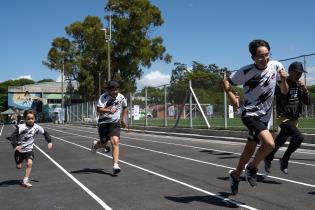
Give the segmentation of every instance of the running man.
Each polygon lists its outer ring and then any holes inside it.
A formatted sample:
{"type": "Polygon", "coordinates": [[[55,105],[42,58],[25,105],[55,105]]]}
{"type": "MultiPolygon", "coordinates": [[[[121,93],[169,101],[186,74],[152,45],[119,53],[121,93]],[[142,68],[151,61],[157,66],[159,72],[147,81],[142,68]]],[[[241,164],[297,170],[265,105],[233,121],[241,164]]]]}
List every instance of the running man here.
{"type": "Polygon", "coordinates": [[[286,73],[281,63],[277,61],[270,61],[270,47],[268,42],[263,40],[253,40],[249,45],[249,50],[254,63],[243,67],[239,70],[231,77],[223,80],[224,89],[227,93],[232,105],[237,108],[239,107],[239,101],[232,90],[231,85],[243,85],[244,95],[244,105],[242,108],[242,121],[249,131],[248,140],[240,157],[236,170],[229,171],[231,193],[235,195],[238,193],[238,187],[241,174],[245,166],[245,177],[248,183],[253,187],[257,185],[257,180],[258,164],[274,149],[274,140],[271,134],[267,128],[268,121],[270,120],[275,86],[278,84],[282,93],[285,94],[288,92],[288,86],[286,82],[286,73]],[[256,147],[260,140],[262,143],[251,162],[249,162],[256,149],[256,147]]]}
{"type": "Polygon", "coordinates": [[[119,159],[119,149],[120,133],[121,127],[126,128],[126,119],[128,111],[127,106],[127,101],[125,97],[119,92],[119,83],[116,81],[109,81],[107,85],[106,92],[100,96],[97,106],[97,110],[100,115],[98,122],[98,129],[100,137],[100,141],[93,141],[91,151],[95,154],[97,149],[102,148],[106,148],[108,139],[110,141],[112,146],[113,168],[113,174],[117,175],[121,170],[118,163],[119,159]]]}
{"type": "Polygon", "coordinates": [[[289,67],[288,71],[289,73],[287,80],[286,80],[289,86],[289,92],[286,94],[282,94],[278,87],[276,89],[276,108],[278,117],[277,120],[281,130],[275,140],[275,147],[271,153],[265,158],[265,170],[267,173],[271,173],[271,163],[274,158],[275,153],[277,152],[280,147],[284,145],[288,137],[291,137],[289,146],[280,160],[280,170],[287,175],[288,171],[288,165],[290,157],[294,151],[296,151],[300,146],[304,138],[302,134],[298,128],[298,121],[300,116],[302,112],[302,108],[303,104],[308,105],[311,103],[310,96],[306,87],[303,81],[299,80],[301,78],[302,74],[306,72],[303,67],[302,63],[298,62],[293,62],[289,67]]]}

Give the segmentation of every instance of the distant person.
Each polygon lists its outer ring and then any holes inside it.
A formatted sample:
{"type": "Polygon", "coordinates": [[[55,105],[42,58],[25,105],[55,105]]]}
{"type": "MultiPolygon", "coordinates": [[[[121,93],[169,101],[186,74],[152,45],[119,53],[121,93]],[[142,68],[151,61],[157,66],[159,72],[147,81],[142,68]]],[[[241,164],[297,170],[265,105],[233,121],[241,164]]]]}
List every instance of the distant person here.
{"type": "Polygon", "coordinates": [[[119,92],[119,83],[116,81],[109,81],[107,85],[107,91],[100,96],[97,106],[97,110],[100,115],[98,122],[98,129],[100,137],[100,141],[93,141],[91,151],[95,154],[97,149],[101,148],[105,148],[107,146],[107,142],[109,139],[112,145],[113,169],[113,174],[116,175],[121,171],[120,167],[118,163],[119,159],[119,149],[120,133],[121,127],[126,128],[126,119],[128,111],[127,106],[127,101],[125,97],[119,92]]]}
{"type": "Polygon", "coordinates": [[[282,93],[286,94],[288,91],[288,86],[286,82],[286,74],[282,64],[277,61],[270,61],[270,47],[268,42],[263,40],[253,40],[249,45],[249,50],[254,63],[243,67],[232,76],[223,80],[224,89],[227,93],[232,105],[237,108],[239,107],[239,100],[232,91],[231,85],[243,85],[245,101],[241,111],[241,115],[242,121],[249,131],[248,140],[239,160],[236,170],[229,171],[231,193],[235,195],[238,193],[238,187],[241,174],[245,166],[245,177],[249,184],[253,187],[257,185],[257,180],[258,164],[274,149],[274,140],[271,134],[267,128],[268,121],[270,120],[275,87],[278,83],[282,93]],[[249,161],[254,153],[259,140],[262,143],[251,162],[249,161]]]}
{"type": "Polygon", "coordinates": [[[42,128],[42,127],[35,123],[36,117],[36,113],[32,110],[26,110],[23,114],[24,120],[25,118],[25,123],[23,124],[16,125],[16,130],[11,134],[10,140],[15,152],[14,155],[17,169],[22,169],[22,163],[25,159],[27,163],[26,167],[25,176],[22,182],[22,186],[29,188],[33,186],[30,182],[30,176],[32,168],[34,157],[33,147],[34,143],[34,136],[39,133],[44,135],[45,139],[48,143],[48,149],[52,149],[52,145],[51,138],[48,132],[42,128]]]}
{"type": "Polygon", "coordinates": [[[286,141],[288,137],[291,137],[290,143],[287,149],[284,154],[280,160],[280,170],[287,175],[288,171],[288,165],[290,157],[294,151],[296,151],[300,146],[304,138],[302,134],[298,128],[298,121],[301,114],[303,105],[310,105],[311,102],[309,93],[303,81],[299,80],[301,78],[302,74],[306,72],[303,67],[302,63],[298,62],[293,62],[289,67],[289,75],[286,81],[289,86],[289,92],[286,94],[282,94],[278,87],[276,89],[276,105],[278,125],[280,126],[281,130],[275,140],[275,147],[271,153],[265,158],[265,171],[270,174],[271,170],[271,163],[274,158],[275,154],[281,146],[283,146],[286,141]]]}

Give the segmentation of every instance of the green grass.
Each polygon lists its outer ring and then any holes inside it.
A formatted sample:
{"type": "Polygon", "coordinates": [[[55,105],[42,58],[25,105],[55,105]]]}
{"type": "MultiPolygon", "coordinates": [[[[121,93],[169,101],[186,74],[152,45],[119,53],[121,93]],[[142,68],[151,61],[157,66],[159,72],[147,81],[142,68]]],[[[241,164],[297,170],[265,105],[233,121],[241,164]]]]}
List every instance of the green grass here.
{"type": "MultiPolygon", "coordinates": [[[[299,128],[304,132],[309,133],[315,133],[315,118],[300,118],[299,124],[299,128]]],[[[233,119],[228,119],[227,122],[227,129],[232,130],[247,130],[245,126],[243,124],[240,118],[235,118],[233,119]]],[[[224,118],[209,118],[208,121],[212,129],[224,129],[224,118]]],[[[206,124],[202,118],[194,118],[193,121],[193,128],[207,128],[206,124]]],[[[148,120],[148,126],[164,126],[164,119],[160,119],[150,118],[148,120]]],[[[189,125],[190,120],[188,119],[180,119],[178,126],[179,127],[189,127],[190,123],[189,125]]],[[[167,119],[167,127],[172,127],[175,125],[176,119],[172,118],[168,118],[170,119],[167,119]]],[[[135,120],[133,121],[133,125],[145,125],[145,119],[141,119],[136,121],[135,120]]]]}

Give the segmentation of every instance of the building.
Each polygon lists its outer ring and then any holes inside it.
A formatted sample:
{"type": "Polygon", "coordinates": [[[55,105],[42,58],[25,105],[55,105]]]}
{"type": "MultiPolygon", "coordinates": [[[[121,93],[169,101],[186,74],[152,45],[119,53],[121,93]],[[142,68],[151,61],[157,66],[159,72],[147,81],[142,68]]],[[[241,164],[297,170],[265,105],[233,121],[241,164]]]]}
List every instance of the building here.
{"type": "MultiPolygon", "coordinates": [[[[72,93],[71,95],[69,92],[69,87],[68,83],[64,83],[62,92],[61,86],[61,82],[47,82],[45,83],[41,83],[29,85],[19,86],[8,86],[8,107],[16,111],[16,113],[22,113],[23,110],[27,109],[31,109],[35,110],[38,114],[38,119],[41,121],[51,121],[55,120],[57,114],[60,112],[62,104],[62,95],[64,95],[64,101],[65,105],[72,104],[83,103],[80,95],[72,93]]],[[[78,82],[71,82],[71,89],[75,91],[78,89],[78,82]]]]}

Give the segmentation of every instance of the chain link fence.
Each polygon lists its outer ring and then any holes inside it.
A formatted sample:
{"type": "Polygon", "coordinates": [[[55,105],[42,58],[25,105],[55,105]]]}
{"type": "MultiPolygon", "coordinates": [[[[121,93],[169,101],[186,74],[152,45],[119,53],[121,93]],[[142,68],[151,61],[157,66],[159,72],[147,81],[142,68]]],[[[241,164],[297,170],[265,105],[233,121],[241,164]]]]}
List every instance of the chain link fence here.
{"type": "MultiPolygon", "coordinates": [[[[193,89],[194,81],[192,81],[192,87],[194,94],[189,91],[189,82],[178,89],[173,87],[169,84],[161,86],[144,88],[143,90],[128,94],[123,93],[128,100],[128,106],[129,112],[127,122],[129,126],[135,125],[146,126],[178,127],[197,128],[207,128],[216,129],[247,130],[241,121],[240,110],[236,110],[228,104],[228,100],[224,100],[224,94],[223,87],[221,92],[214,93],[206,96],[204,91],[200,89],[193,89]],[[209,101],[219,102],[218,103],[206,102],[208,97],[209,101]]],[[[97,102],[97,101],[71,105],[66,107],[66,122],[97,123],[98,118],[96,106],[97,102]]],[[[315,112],[314,114],[315,102],[304,109],[299,125],[302,130],[306,132],[315,133],[315,112]]],[[[242,96],[240,99],[242,104],[243,99],[242,96]]]]}

